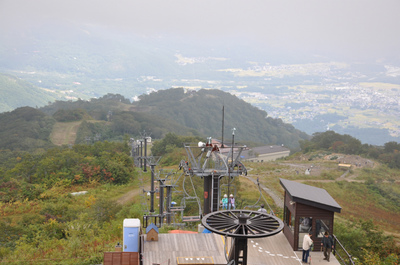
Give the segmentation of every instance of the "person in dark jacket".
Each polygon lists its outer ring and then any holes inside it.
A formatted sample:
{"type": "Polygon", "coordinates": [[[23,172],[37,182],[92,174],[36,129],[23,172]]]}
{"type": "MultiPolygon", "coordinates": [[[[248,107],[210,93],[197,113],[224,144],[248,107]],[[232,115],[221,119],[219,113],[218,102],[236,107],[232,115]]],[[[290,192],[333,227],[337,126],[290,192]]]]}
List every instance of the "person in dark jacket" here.
{"type": "Polygon", "coordinates": [[[324,260],[330,261],[330,254],[333,248],[334,248],[333,241],[332,237],[330,236],[328,231],[326,231],[323,238],[322,239],[321,245],[323,248],[324,256],[325,256],[324,260]]]}

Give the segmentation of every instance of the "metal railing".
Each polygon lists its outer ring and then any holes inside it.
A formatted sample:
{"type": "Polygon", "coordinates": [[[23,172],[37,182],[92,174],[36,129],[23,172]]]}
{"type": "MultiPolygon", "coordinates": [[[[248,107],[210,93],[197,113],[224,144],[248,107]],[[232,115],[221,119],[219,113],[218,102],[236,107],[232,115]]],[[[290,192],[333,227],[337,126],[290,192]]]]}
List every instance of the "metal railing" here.
{"type": "Polygon", "coordinates": [[[341,264],[350,265],[355,265],[354,261],[353,261],[352,257],[343,246],[335,235],[333,235],[334,243],[333,256],[334,254],[336,258],[341,264]]]}

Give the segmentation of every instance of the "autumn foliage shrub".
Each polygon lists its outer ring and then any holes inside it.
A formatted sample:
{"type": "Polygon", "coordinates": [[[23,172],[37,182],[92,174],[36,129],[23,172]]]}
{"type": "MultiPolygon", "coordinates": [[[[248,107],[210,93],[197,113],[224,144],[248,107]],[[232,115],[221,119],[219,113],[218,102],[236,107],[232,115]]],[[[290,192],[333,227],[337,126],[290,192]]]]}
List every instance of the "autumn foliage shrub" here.
{"type": "Polygon", "coordinates": [[[54,192],[58,192],[73,185],[104,183],[122,184],[126,183],[135,176],[133,161],[129,154],[130,149],[125,143],[105,142],[98,142],[92,145],[76,145],[72,148],[64,147],[59,147],[51,149],[40,155],[35,155],[27,154],[19,159],[14,167],[5,171],[3,178],[0,179],[0,200],[4,202],[28,199],[31,200],[39,198],[44,199],[51,197],[51,188],[54,192]]]}
{"type": "Polygon", "coordinates": [[[340,240],[348,252],[352,254],[356,264],[376,265],[379,264],[398,264],[400,257],[400,248],[392,236],[386,234],[369,220],[363,221],[361,220],[357,222],[340,222],[336,224],[334,233],[340,240]]]}

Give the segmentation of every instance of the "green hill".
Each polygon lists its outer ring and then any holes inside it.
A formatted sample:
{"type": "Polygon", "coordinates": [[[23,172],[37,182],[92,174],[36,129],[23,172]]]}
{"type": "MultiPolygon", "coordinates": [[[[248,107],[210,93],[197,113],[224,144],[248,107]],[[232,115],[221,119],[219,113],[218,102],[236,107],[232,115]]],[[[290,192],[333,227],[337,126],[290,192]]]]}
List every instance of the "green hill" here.
{"type": "Polygon", "coordinates": [[[175,89],[162,90],[146,95],[142,95],[139,102],[134,102],[135,110],[143,112],[150,113],[178,122],[180,124],[193,129],[208,137],[221,138],[222,132],[222,109],[224,106],[224,138],[227,142],[231,141],[232,136],[232,128],[236,128],[235,135],[235,140],[243,142],[254,142],[264,144],[275,144],[284,145],[290,148],[295,149],[299,147],[299,140],[307,139],[308,135],[294,128],[292,125],[284,123],[279,119],[270,118],[266,112],[255,107],[231,94],[218,90],[210,90],[202,89],[198,91],[191,91],[185,92],[183,88],[177,88],[175,89]]]}
{"type": "Polygon", "coordinates": [[[197,92],[186,92],[181,88],[163,90],[142,96],[139,101],[132,103],[121,95],[108,94],[100,98],[88,101],[80,100],[74,102],[70,101],[57,101],[40,109],[48,115],[54,115],[60,110],[72,110],[80,109],[85,110],[89,116],[95,120],[108,121],[104,123],[83,123],[77,133],[77,143],[83,143],[87,138],[102,134],[101,140],[116,139],[126,134],[136,137],[144,131],[149,132],[154,139],[161,139],[168,133],[183,135],[222,138],[222,108],[225,107],[224,136],[225,141],[231,141],[231,129],[236,128],[236,140],[246,143],[273,144],[282,144],[293,149],[299,148],[299,140],[308,139],[308,135],[283,122],[279,119],[274,119],[267,117],[267,113],[228,93],[218,90],[201,90],[197,92]]]}
{"type": "Polygon", "coordinates": [[[28,82],[13,76],[4,74],[0,74],[0,112],[4,112],[13,110],[19,107],[29,106],[34,107],[38,106],[40,107],[46,105],[49,101],[53,101],[57,98],[56,95],[52,95],[51,93],[37,87],[28,82]]]}
{"type": "Polygon", "coordinates": [[[54,147],[50,141],[50,136],[55,120],[41,111],[30,107],[22,107],[10,112],[0,114],[0,149],[3,150],[7,149],[11,150],[32,151],[41,148],[45,148],[54,147]]]}

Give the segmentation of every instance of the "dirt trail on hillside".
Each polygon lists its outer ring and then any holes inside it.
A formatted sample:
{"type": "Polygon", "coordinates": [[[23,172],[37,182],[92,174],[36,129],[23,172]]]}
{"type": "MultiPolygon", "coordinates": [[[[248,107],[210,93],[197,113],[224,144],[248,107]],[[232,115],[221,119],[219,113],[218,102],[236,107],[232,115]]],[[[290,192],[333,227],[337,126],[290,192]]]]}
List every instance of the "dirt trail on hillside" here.
{"type": "MultiPolygon", "coordinates": [[[[120,197],[117,201],[117,203],[123,205],[129,202],[130,201],[132,201],[134,197],[138,196],[139,194],[143,192],[143,190],[142,188],[138,187],[126,193],[120,197]]],[[[150,187],[146,187],[144,189],[149,191],[150,187]]]]}
{"type": "MultiPolygon", "coordinates": [[[[261,189],[265,191],[274,201],[275,205],[280,208],[283,208],[284,204],[283,205],[283,200],[270,189],[265,186],[264,185],[260,183],[260,185],[261,189]]],[[[251,181],[256,185],[257,185],[257,180],[252,177],[250,176],[252,175],[247,175],[249,176],[244,176],[251,181]]]]}
{"type": "MultiPolygon", "coordinates": [[[[343,164],[350,165],[351,169],[374,168],[378,166],[379,164],[369,159],[361,157],[357,155],[334,154],[330,154],[320,158],[323,161],[332,161],[332,158],[336,163],[339,168],[339,164],[343,164]]],[[[288,163],[283,162],[279,164],[289,166],[298,174],[306,174],[307,169],[310,176],[320,176],[321,174],[326,168],[319,162],[322,162],[317,160],[312,164],[297,164],[292,162],[288,163]]],[[[301,182],[334,182],[338,181],[359,182],[365,182],[365,180],[356,180],[358,175],[357,171],[346,170],[341,176],[333,180],[324,180],[312,179],[296,180],[294,181],[301,182]]],[[[310,158],[306,155],[300,157],[300,161],[306,161],[310,158]]]]}
{"type": "Polygon", "coordinates": [[[50,137],[52,143],[58,146],[72,144],[76,143],[75,142],[78,129],[82,121],[78,121],[74,122],[57,122],[54,126],[51,134],[50,137]]]}

